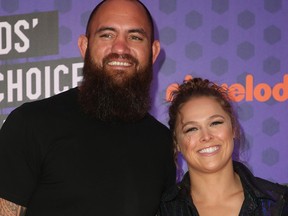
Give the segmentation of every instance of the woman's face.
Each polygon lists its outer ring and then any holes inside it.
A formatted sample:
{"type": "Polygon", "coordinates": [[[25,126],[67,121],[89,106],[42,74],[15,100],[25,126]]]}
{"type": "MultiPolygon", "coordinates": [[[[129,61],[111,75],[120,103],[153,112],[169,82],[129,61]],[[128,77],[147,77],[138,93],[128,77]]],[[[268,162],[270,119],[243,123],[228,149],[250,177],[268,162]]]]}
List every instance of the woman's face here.
{"type": "Polygon", "coordinates": [[[233,140],[234,136],[231,119],[218,102],[212,97],[203,96],[201,97],[193,98],[184,104],[182,106],[176,120],[175,134],[178,150],[180,150],[188,165],[189,171],[194,172],[201,172],[210,173],[218,171],[227,165],[229,161],[232,162],[232,154],[234,146],[233,140]]]}

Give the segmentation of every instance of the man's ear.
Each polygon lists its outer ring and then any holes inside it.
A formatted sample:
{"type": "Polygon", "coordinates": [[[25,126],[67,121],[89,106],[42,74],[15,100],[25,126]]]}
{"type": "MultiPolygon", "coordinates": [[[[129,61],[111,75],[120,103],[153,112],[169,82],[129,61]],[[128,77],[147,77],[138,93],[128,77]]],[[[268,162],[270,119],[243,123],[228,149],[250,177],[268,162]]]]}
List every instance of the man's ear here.
{"type": "Polygon", "coordinates": [[[160,52],[160,47],[161,49],[160,45],[160,42],[157,40],[155,40],[152,45],[152,62],[154,63],[156,60],[160,52]]]}
{"type": "Polygon", "coordinates": [[[80,51],[82,58],[84,59],[88,45],[88,38],[84,35],[80,35],[78,39],[78,47],[80,51]]]}

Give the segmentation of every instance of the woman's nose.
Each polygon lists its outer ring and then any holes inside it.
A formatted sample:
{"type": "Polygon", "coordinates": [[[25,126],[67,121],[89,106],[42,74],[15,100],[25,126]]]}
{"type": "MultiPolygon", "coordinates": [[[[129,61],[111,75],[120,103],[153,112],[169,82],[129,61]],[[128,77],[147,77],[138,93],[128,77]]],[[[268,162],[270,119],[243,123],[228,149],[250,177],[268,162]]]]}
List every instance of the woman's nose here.
{"type": "Polygon", "coordinates": [[[201,140],[202,142],[206,142],[212,139],[213,137],[212,133],[210,133],[212,132],[208,130],[210,129],[203,129],[201,135],[201,140]]]}

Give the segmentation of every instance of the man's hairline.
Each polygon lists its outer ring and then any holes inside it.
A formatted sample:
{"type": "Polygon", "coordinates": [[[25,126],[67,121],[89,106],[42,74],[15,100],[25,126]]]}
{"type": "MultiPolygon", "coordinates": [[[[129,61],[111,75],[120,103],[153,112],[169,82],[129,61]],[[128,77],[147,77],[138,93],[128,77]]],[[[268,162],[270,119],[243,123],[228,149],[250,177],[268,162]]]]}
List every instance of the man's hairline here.
{"type": "MultiPolygon", "coordinates": [[[[147,7],[140,1],[138,0],[129,0],[131,1],[135,1],[139,3],[142,7],[144,10],[148,23],[150,27],[150,36],[151,42],[152,44],[155,40],[155,36],[154,35],[155,31],[154,26],[154,22],[151,14],[147,7]]],[[[103,4],[104,2],[105,4],[106,0],[104,0],[97,4],[93,10],[90,15],[87,23],[86,28],[85,36],[88,38],[89,38],[91,31],[90,33],[91,24],[93,20],[93,19],[103,4]]]]}

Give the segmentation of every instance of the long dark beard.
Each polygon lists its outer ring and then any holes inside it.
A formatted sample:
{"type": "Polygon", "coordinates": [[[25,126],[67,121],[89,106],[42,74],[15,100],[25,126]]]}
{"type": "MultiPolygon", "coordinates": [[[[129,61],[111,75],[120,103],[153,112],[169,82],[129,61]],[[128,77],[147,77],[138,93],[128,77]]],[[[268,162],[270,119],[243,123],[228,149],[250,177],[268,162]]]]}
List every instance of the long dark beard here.
{"type": "MultiPolygon", "coordinates": [[[[101,68],[93,62],[89,54],[89,50],[88,49],[84,60],[83,75],[83,81],[80,87],[80,93],[79,95],[80,103],[85,113],[92,117],[99,119],[106,122],[116,121],[133,122],[143,118],[150,108],[151,104],[149,91],[152,79],[152,59],[147,66],[136,71],[129,75],[125,74],[122,78],[121,82],[116,82],[115,77],[105,71],[105,68],[101,68]]],[[[138,64],[137,60],[128,54],[120,57],[129,59],[130,61],[134,61],[138,64]]],[[[116,58],[118,54],[113,54],[104,58],[103,62],[112,57],[116,58]]],[[[125,73],[125,71],[115,71],[115,74],[120,73],[125,73]]]]}

